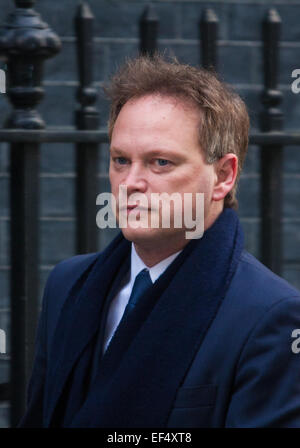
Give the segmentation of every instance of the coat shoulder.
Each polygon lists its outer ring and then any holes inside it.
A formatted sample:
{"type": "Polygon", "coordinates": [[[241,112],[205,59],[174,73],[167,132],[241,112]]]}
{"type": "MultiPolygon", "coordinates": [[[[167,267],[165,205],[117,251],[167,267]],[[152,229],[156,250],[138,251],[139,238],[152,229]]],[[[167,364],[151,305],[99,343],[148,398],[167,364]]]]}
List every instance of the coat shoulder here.
{"type": "Polygon", "coordinates": [[[283,278],[277,275],[264,265],[256,258],[244,249],[241,255],[237,268],[228,291],[230,296],[234,295],[239,297],[239,301],[242,297],[244,306],[247,302],[256,307],[269,307],[283,299],[290,298],[300,299],[300,292],[283,278]]]}
{"type": "Polygon", "coordinates": [[[77,255],[71,257],[67,259],[63,260],[56,265],[51,272],[47,282],[52,288],[52,284],[57,290],[57,288],[61,289],[62,288],[64,292],[68,291],[72,286],[80,277],[83,273],[93,265],[96,260],[100,258],[104,261],[112,252],[122,238],[121,231],[110,243],[103,251],[85,254],[77,255]]]}
{"type": "Polygon", "coordinates": [[[44,292],[43,304],[43,308],[45,311],[47,325],[48,341],[49,348],[61,310],[71,290],[80,278],[89,268],[99,256],[99,253],[90,253],[92,254],[77,255],[59,262],[52,270],[48,278],[44,292]]]}
{"type": "Polygon", "coordinates": [[[63,260],[56,265],[51,272],[49,277],[49,281],[53,284],[59,285],[61,283],[65,285],[76,281],[81,275],[101,254],[100,252],[91,253],[82,255],[76,255],[64,260],[63,260]]]}

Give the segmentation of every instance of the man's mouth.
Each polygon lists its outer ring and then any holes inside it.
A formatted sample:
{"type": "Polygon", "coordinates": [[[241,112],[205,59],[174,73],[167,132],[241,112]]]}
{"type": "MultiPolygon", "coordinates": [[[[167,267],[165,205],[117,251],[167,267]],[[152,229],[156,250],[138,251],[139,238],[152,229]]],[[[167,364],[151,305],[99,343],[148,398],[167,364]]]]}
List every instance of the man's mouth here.
{"type": "Polygon", "coordinates": [[[124,206],[119,209],[121,212],[124,211],[130,211],[134,209],[138,209],[135,211],[151,211],[151,208],[143,207],[141,207],[137,204],[133,205],[130,205],[124,206]]]}

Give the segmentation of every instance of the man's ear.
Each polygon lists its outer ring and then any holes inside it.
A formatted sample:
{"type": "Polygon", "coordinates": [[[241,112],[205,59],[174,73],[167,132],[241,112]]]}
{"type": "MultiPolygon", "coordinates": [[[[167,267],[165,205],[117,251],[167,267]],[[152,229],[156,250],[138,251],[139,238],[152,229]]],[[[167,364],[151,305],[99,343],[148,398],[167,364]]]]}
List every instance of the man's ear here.
{"type": "Polygon", "coordinates": [[[228,153],[220,159],[215,162],[215,167],[216,179],[212,197],[213,200],[218,201],[224,199],[227,194],[233,188],[237,176],[238,168],[238,159],[236,155],[232,153],[228,153]]]}

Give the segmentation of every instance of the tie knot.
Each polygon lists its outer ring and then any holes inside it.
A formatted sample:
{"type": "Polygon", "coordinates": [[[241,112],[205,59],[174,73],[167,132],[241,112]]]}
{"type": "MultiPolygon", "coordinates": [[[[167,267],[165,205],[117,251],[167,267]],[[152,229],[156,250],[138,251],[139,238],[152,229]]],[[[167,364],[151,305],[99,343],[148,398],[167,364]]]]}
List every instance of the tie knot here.
{"type": "Polygon", "coordinates": [[[136,276],[131,294],[127,306],[129,311],[132,310],[140,298],[145,292],[152,284],[151,278],[148,269],[145,268],[136,276]]]}
{"type": "Polygon", "coordinates": [[[140,271],[138,275],[136,276],[134,284],[138,283],[147,282],[149,284],[150,281],[152,284],[151,278],[149,272],[150,271],[146,268],[144,268],[144,269],[140,271]]]}

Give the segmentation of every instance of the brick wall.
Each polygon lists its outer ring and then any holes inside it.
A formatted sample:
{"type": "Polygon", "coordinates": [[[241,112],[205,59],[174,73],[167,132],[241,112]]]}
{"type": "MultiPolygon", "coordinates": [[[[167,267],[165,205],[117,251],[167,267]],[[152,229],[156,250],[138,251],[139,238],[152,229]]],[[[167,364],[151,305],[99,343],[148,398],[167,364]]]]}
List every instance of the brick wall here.
{"type": "MultiPolygon", "coordinates": [[[[282,19],[281,65],[280,72],[280,88],[284,94],[282,109],[284,113],[286,129],[298,129],[300,120],[300,96],[292,93],[290,87],[292,70],[300,67],[300,0],[211,1],[153,0],[160,20],[159,48],[177,56],[180,61],[198,65],[201,59],[198,37],[198,23],[203,9],[208,6],[212,7],[220,20],[219,33],[219,70],[224,80],[234,85],[248,105],[253,129],[258,127],[258,113],[261,109],[259,98],[263,79],[262,68],[261,21],[269,7],[276,7],[282,19]]],[[[72,144],[44,144],[41,149],[41,212],[40,227],[41,233],[40,286],[40,297],[50,269],[59,261],[75,254],[74,237],[74,154],[72,144]]],[[[61,53],[46,63],[45,84],[46,95],[39,109],[48,126],[66,126],[73,124],[74,99],[77,79],[73,21],[77,3],[72,0],[45,0],[37,1],[36,9],[47,23],[60,35],[63,46],[61,53]]],[[[138,20],[146,4],[147,0],[88,0],[95,17],[95,79],[100,91],[103,83],[126,56],[135,56],[138,50],[138,20]]],[[[284,149],[284,277],[300,289],[300,148],[292,147],[284,149]]],[[[240,206],[239,213],[245,231],[247,249],[259,258],[259,149],[251,145],[240,182],[239,193],[240,206]]],[[[10,344],[9,331],[9,231],[8,177],[9,163],[7,144],[0,144],[0,328],[6,330],[8,337],[8,353],[10,344]]],[[[109,191],[107,175],[108,169],[108,145],[102,145],[99,167],[99,191],[109,191]]],[[[0,355],[0,383],[9,379],[9,355],[0,355]]],[[[100,92],[98,104],[102,127],[107,122],[108,103],[100,92]]],[[[99,249],[104,247],[116,232],[112,231],[99,231],[99,249]]],[[[1,24],[14,7],[13,2],[6,0],[1,6],[0,19],[1,24]]],[[[8,403],[0,403],[0,427],[8,425],[8,403]]],[[[1,123],[9,109],[4,95],[0,95],[1,123]]]]}

